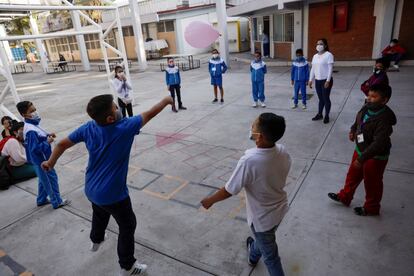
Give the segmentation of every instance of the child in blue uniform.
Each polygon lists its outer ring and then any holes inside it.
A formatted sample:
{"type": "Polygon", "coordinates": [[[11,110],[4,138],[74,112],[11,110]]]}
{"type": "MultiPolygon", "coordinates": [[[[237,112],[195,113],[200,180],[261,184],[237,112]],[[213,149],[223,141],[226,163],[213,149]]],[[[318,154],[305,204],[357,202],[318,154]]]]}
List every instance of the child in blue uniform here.
{"type": "Polygon", "coordinates": [[[250,67],[252,86],[252,94],[254,103],[252,105],[255,109],[258,105],[258,100],[259,100],[262,107],[266,107],[265,103],[264,86],[264,77],[267,72],[267,68],[265,63],[262,59],[261,53],[259,52],[255,52],[255,58],[251,63],[250,67]]]}
{"type": "Polygon", "coordinates": [[[306,87],[309,81],[309,65],[307,61],[303,56],[303,49],[296,49],[296,59],[292,62],[291,75],[291,84],[294,85],[294,100],[292,105],[292,109],[297,108],[298,104],[298,97],[299,91],[301,91],[302,101],[302,109],[306,109],[306,87]]]}
{"type": "Polygon", "coordinates": [[[21,101],[16,106],[18,111],[25,120],[23,135],[26,147],[27,162],[33,164],[36,174],[38,177],[38,188],[37,205],[42,206],[51,203],[54,209],[57,209],[70,203],[70,201],[66,199],[62,199],[60,195],[58,183],[58,177],[54,169],[46,172],[41,169],[41,163],[49,158],[51,154],[51,144],[56,136],[54,133],[49,133],[42,129],[39,125],[41,118],[32,102],[26,101],[21,101]]]}
{"type": "Polygon", "coordinates": [[[166,76],[166,81],[167,87],[170,92],[171,96],[174,100],[174,104],[172,105],[172,109],[174,112],[178,112],[175,105],[175,94],[177,97],[178,105],[178,109],[182,110],[186,110],[187,108],[183,106],[181,99],[181,94],[180,90],[181,86],[181,81],[179,69],[174,63],[174,59],[173,58],[169,58],[167,59],[168,65],[166,69],[165,68],[166,76]]]}
{"type": "Polygon", "coordinates": [[[214,49],[212,52],[212,57],[209,61],[209,71],[211,78],[211,83],[214,87],[214,100],[211,102],[215,103],[218,102],[217,93],[218,95],[217,87],[221,88],[220,89],[221,98],[220,102],[223,103],[224,101],[224,92],[222,84],[222,74],[226,73],[227,67],[227,66],[225,62],[219,55],[218,49],[214,49]]]}

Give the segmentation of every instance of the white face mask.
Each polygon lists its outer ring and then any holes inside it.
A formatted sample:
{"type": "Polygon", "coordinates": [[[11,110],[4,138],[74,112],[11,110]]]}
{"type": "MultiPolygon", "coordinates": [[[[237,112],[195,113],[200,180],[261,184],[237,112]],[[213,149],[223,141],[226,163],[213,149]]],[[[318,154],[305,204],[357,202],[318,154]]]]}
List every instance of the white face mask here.
{"type": "Polygon", "coordinates": [[[212,55],[213,59],[219,58],[218,57],[219,55],[218,54],[214,54],[212,55]]]}
{"type": "Polygon", "coordinates": [[[317,45],[316,48],[317,51],[320,52],[324,51],[325,47],[322,45],[317,45]]]}
{"type": "Polygon", "coordinates": [[[40,116],[38,112],[37,111],[33,111],[35,112],[30,113],[31,119],[38,120],[36,119],[40,119],[40,116]]]}

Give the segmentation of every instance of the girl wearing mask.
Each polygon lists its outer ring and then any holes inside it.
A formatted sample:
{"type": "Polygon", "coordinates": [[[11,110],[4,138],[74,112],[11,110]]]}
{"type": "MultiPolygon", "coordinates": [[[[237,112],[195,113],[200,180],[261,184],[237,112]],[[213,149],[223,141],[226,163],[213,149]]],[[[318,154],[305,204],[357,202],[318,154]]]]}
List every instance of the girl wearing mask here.
{"type": "Polygon", "coordinates": [[[361,88],[361,90],[367,97],[370,87],[374,85],[383,85],[387,86],[389,85],[389,81],[386,72],[390,65],[390,61],[384,58],[380,58],[376,60],[372,75],[369,79],[362,83],[361,88]]]}
{"type": "Polygon", "coordinates": [[[128,112],[128,116],[131,117],[133,116],[132,103],[131,92],[132,94],[132,88],[129,82],[126,78],[123,67],[121,66],[116,66],[115,69],[115,76],[112,82],[114,88],[117,93],[118,97],[118,104],[121,110],[123,117],[126,117],[126,113],[128,112]]]}
{"type": "Polygon", "coordinates": [[[316,48],[317,52],[313,57],[312,62],[312,66],[311,70],[310,75],[309,87],[312,88],[313,82],[315,80],[315,86],[319,101],[318,114],[311,119],[314,121],[324,119],[323,121],[325,124],[329,123],[329,115],[331,107],[330,95],[333,82],[332,74],[333,72],[334,57],[331,52],[330,54],[327,40],[323,38],[318,40],[316,48]],[[325,109],[325,117],[323,117],[323,109],[325,109]]]}

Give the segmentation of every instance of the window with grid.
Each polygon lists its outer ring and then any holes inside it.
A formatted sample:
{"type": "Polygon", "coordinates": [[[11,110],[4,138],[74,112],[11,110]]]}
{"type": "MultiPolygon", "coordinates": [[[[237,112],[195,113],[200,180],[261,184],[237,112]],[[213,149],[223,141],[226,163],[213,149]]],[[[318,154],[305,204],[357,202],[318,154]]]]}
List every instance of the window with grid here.
{"type": "Polygon", "coordinates": [[[86,35],[85,36],[86,48],[89,49],[99,49],[100,47],[99,39],[99,35],[97,34],[88,34],[86,35]]]}
{"type": "Polygon", "coordinates": [[[134,36],[134,34],[132,26],[125,26],[127,27],[122,27],[123,36],[125,37],[130,36],[134,36]]]}
{"type": "Polygon", "coordinates": [[[175,28],[174,27],[174,21],[170,20],[171,21],[162,21],[157,23],[157,31],[160,32],[174,32],[175,28]]]}
{"type": "Polygon", "coordinates": [[[105,39],[105,43],[106,42],[112,46],[116,48],[117,47],[115,35],[114,30],[110,31],[105,39]]]}
{"type": "Polygon", "coordinates": [[[69,46],[71,51],[76,51],[78,50],[78,46],[77,41],[75,36],[69,36],[71,37],[67,37],[67,38],[69,42],[69,46]]]}
{"type": "Polygon", "coordinates": [[[273,18],[274,29],[273,27],[274,32],[273,37],[274,37],[274,41],[283,42],[293,42],[294,40],[294,14],[292,13],[286,13],[284,14],[275,14],[273,18]]]}

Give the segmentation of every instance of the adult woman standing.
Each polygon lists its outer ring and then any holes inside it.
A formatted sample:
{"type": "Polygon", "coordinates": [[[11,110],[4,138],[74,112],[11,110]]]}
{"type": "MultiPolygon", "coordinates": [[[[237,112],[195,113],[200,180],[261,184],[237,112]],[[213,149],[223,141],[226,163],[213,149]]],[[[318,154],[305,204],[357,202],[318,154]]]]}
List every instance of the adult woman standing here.
{"type": "Polygon", "coordinates": [[[312,88],[313,80],[315,80],[315,87],[318,97],[319,101],[318,114],[311,119],[314,121],[324,119],[323,121],[325,124],[329,123],[329,115],[331,107],[330,94],[333,83],[332,72],[333,72],[334,56],[329,51],[328,43],[326,39],[322,38],[317,41],[317,47],[316,45],[317,54],[314,55],[312,61],[312,66],[311,70],[310,75],[309,87],[312,88]],[[323,117],[323,110],[325,107],[325,117],[323,117]]]}

